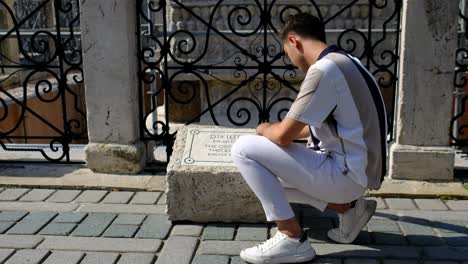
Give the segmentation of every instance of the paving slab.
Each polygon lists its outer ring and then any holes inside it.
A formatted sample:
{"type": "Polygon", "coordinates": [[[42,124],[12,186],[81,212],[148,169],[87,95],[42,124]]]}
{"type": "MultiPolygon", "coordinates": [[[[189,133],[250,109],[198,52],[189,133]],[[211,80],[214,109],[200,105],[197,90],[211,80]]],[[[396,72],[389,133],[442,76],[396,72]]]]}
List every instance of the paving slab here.
{"type": "Polygon", "coordinates": [[[53,189],[32,189],[31,191],[27,193],[18,200],[23,201],[35,201],[37,202],[44,201],[53,194],[53,193],[57,191],[53,189]]]}
{"type": "Polygon", "coordinates": [[[416,219],[423,219],[439,221],[466,221],[468,218],[468,211],[438,211],[416,210],[380,210],[374,214],[373,219],[381,218],[388,219],[396,220],[402,217],[410,217],[416,219]]]}
{"type": "Polygon", "coordinates": [[[170,235],[173,236],[187,236],[198,237],[201,235],[203,228],[203,224],[178,224],[173,227],[170,235]]]}
{"type": "Polygon", "coordinates": [[[354,259],[346,259],[344,260],[344,264],[380,264],[378,260],[376,259],[370,259],[360,258],[356,258],[354,259]]]}
{"type": "Polygon", "coordinates": [[[438,247],[424,247],[423,251],[424,253],[424,258],[430,260],[447,260],[462,261],[466,261],[467,259],[468,246],[440,246],[438,247]]]}
{"type": "Polygon", "coordinates": [[[163,192],[137,192],[130,202],[132,204],[156,204],[157,200],[161,197],[162,193],[163,192]]]}
{"type": "Polygon", "coordinates": [[[200,245],[197,251],[197,254],[202,255],[224,255],[237,256],[240,254],[241,250],[258,244],[258,241],[236,241],[214,240],[206,240],[200,242],[200,245]]]}
{"type": "Polygon", "coordinates": [[[390,232],[397,233],[401,232],[401,231],[396,221],[388,220],[376,219],[372,219],[368,222],[367,226],[370,231],[377,232],[390,232]]]}
{"type": "Polygon", "coordinates": [[[439,199],[414,199],[414,201],[419,208],[423,210],[446,210],[448,209],[446,205],[439,199]]]}
{"type": "Polygon", "coordinates": [[[59,213],[57,217],[53,219],[53,222],[58,223],[78,223],[82,221],[87,215],[86,213],[78,212],[61,212],[63,213],[59,213]]]}
{"type": "Polygon", "coordinates": [[[28,212],[26,211],[2,211],[4,212],[0,212],[0,222],[4,221],[7,222],[16,222],[18,221],[28,214],[28,212]]]}
{"type": "Polygon", "coordinates": [[[6,189],[0,193],[0,201],[15,201],[17,200],[29,191],[32,189],[24,188],[8,188],[10,189],[6,189]]]}
{"type": "Polygon", "coordinates": [[[448,196],[464,197],[468,197],[468,190],[464,188],[463,184],[460,182],[434,182],[411,180],[401,180],[385,178],[384,182],[379,190],[375,190],[369,191],[369,195],[381,197],[386,196],[422,197],[438,197],[443,195],[448,196]]]}
{"type": "Polygon", "coordinates": [[[37,248],[41,249],[62,250],[87,251],[118,252],[149,252],[153,253],[157,252],[163,241],[156,239],[141,239],[125,238],[79,237],[47,236],[45,239],[37,248]]]}
{"type": "Polygon", "coordinates": [[[418,247],[410,246],[387,246],[369,245],[337,244],[317,244],[313,245],[318,255],[325,257],[349,257],[372,258],[388,258],[411,259],[419,259],[422,253],[422,249],[418,247]]]}
{"type": "Polygon", "coordinates": [[[437,221],[433,221],[433,227],[440,233],[459,233],[468,234],[468,229],[466,225],[468,224],[468,218],[467,221],[443,221],[445,222],[437,221]]]}
{"type": "Polygon", "coordinates": [[[23,164],[21,169],[11,168],[1,169],[0,183],[7,185],[24,186],[42,186],[49,189],[53,186],[59,188],[118,188],[127,189],[146,190],[151,187],[153,191],[158,188],[164,191],[163,185],[157,183],[164,183],[165,176],[155,176],[149,173],[143,172],[138,175],[128,175],[122,174],[100,173],[94,172],[84,165],[78,164],[57,165],[53,164],[23,164]],[[155,184],[148,184],[154,180],[155,184]]]}
{"type": "Polygon", "coordinates": [[[0,222],[0,234],[3,234],[4,233],[9,229],[16,223],[14,222],[0,222]]]}
{"type": "Polygon", "coordinates": [[[140,226],[134,225],[124,225],[112,224],[112,225],[108,227],[102,236],[107,237],[114,237],[119,238],[117,237],[126,238],[130,238],[134,236],[139,227],[140,226]]]}
{"type": "Polygon", "coordinates": [[[80,190],[58,190],[51,196],[46,200],[47,202],[60,203],[68,203],[74,200],[81,192],[80,190]]]}
{"type": "Polygon", "coordinates": [[[54,249],[51,253],[42,264],[65,264],[63,263],[72,264],[77,264],[81,261],[85,254],[84,252],[74,251],[55,251],[54,249]]]}
{"type": "Polygon", "coordinates": [[[192,262],[190,263],[195,264],[229,264],[230,259],[229,256],[217,255],[195,255],[195,256],[192,262]]]}
{"type": "MultiPolygon", "coordinates": [[[[387,264],[419,264],[422,263],[418,260],[410,260],[394,259],[386,259],[382,261],[384,262],[382,263],[387,264]]],[[[428,262],[424,262],[425,264],[428,262]]]]}
{"type": "Polygon", "coordinates": [[[31,211],[36,211],[59,212],[70,212],[75,210],[78,208],[78,204],[66,203],[60,203],[38,202],[21,202],[15,201],[13,202],[0,202],[0,211],[14,210],[31,211]]]}
{"type": "Polygon", "coordinates": [[[102,190],[84,190],[79,196],[72,201],[75,203],[97,203],[101,201],[108,193],[108,191],[102,190]]]}
{"type": "Polygon", "coordinates": [[[118,191],[120,192],[110,192],[101,202],[101,203],[110,204],[127,204],[133,196],[136,193],[132,192],[118,191]]]}
{"type": "Polygon", "coordinates": [[[400,233],[388,232],[371,232],[373,239],[375,242],[375,244],[382,245],[408,245],[409,243],[406,237],[400,233]]]}
{"type": "Polygon", "coordinates": [[[166,204],[167,200],[167,196],[164,194],[162,194],[159,199],[158,198],[157,204],[166,204]]]}
{"type": "Polygon", "coordinates": [[[119,256],[119,254],[118,253],[100,252],[88,252],[80,263],[81,264],[111,264],[115,263],[115,262],[119,256]]]}
{"type": "Polygon", "coordinates": [[[42,262],[47,256],[50,252],[48,250],[28,249],[22,249],[17,251],[16,251],[13,256],[12,256],[4,263],[7,264],[25,264],[23,263],[32,264],[38,264],[42,262]]]}
{"type": "Polygon", "coordinates": [[[117,263],[118,264],[153,264],[156,257],[154,254],[146,253],[125,253],[121,255],[121,257],[117,263]]]}
{"type": "Polygon", "coordinates": [[[148,214],[165,214],[165,205],[154,205],[132,204],[89,204],[80,204],[79,208],[75,211],[84,212],[98,212],[117,213],[115,214],[124,213],[148,214]]]}
{"type": "Polygon", "coordinates": [[[240,224],[237,230],[237,233],[235,238],[236,240],[251,241],[263,241],[267,240],[268,232],[268,226],[264,224],[240,224]]]}
{"type": "Polygon", "coordinates": [[[387,205],[388,203],[389,208],[393,210],[416,210],[417,208],[412,199],[396,198],[386,198],[385,201],[387,205]]]}
{"type": "Polygon", "coordinates": [[[52,212],[32,212],[19,221],[17,224],[7,231],[8,234],[14,234],[31,235],[35,234],[51,221],[58,213],[52,212]]]}
{"type": "Polygon", "coordinates": [[[144,220],[147,216],[143,214],[119,214],[113,223],[115,224],[130,225],[140,225],[144,220]]]}
{"type": "Polygon", "coordinates": [[[238,256],[233,256],[235,257],[230,257],[230,264],[248,264],[248,263],[244,261],[238,256]]]}
{"type": "Polygon", "coordinates": [[[70,235],[73,230],[73,229],[78,225],[74,223],[50,223],[42,229],[39,233],[41,235],[58,235],[65,236],[70,235]]]}
{"type": "Polygon", "coordinates": [[[233,240],[234,238],[234,234],[236,226],[236,224],[224,223],[217,223],[215,224],[208,224],[204,229],[202,237],[203,240],[233,240]]]}
{"type": "Polygon", "coordinates": [[[41,236],[23,235],[0,235],[0,248],[26,249],[30,248],[34,248],[45,239],[41,236]]]}
{"type": "Polygon", "coordinates": [[[115,219],[116,215],[107,213],[93,213],[88,215],[86,219],[81,223],[79,224],[72,234],[74,236],[81,236],[96,237],[101,235],[104,231],[111,223],[115,219]]]}
{"type": "Polygon", "coordinates": [[[168,219],[167,215],[149,215],[145,220],[141,226],[136,236],[138,238],[152,238],[163,239],[167,237],[173,224],[168,219]]]}
{"type": "Polygon", "coordinates": [[[156,264],[171,264],[175,263],[180,264],[190,264],[198,243],[198,239],[193,237],[169,237],[169,239],[165,241],[164,246],[162,250],[157,259],[156,264]]]}
{"type": "Polygon", "coordinates": [[[468,200],[450,200],[446,202],[446,204],[451,210],[462,211],[468,211],[468,200]]]}
{"type": "Polygon", "coordinates": [[[447,245],[452,246],[468,246],[468,234],[463,233],[447,232],[446,233],[442,232],[440,235],[447,245]]]}
{"type": "Polygon", "coordinates": [[[318,256],[315,259],[310,262],[310,263],[315,264],[340,264],[342,263],[341,259],[333,258],[325,258],[318,256]]]}
{"type": "Polygon", "coordinates": [[[442,239],[437,235],[435,231],[432,227],[433,224],[429,221],[424,219],[414,219],[410,218],[402,217],[398,223],[404,233],[410,244],[417,245],[443,245],[444,243],[442,239]]]}
{"type": "MultiPolygon", "coordinates": [[[[458,262],[452,261],[425,261],[424,264],[458,264],[458,262]]],[[[468,263],[468,262],[464,262],[463,264],[468,263]]],[[[387,264],[386,262],[385,264],[387,264]]]]}
{"type": "Polygon", "coordinates": [[[0,249],[0,263],[2,263],[14,253],[16,251],[13,249],[0,249]]]}

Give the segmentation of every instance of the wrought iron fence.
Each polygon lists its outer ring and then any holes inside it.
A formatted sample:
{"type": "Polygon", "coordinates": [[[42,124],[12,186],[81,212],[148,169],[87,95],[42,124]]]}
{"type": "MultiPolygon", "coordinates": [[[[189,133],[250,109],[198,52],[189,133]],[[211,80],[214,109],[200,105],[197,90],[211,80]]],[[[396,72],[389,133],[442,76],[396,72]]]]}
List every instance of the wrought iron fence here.
{"type": "Polygon", "coordinates": [[[468,135],[465,134],[465,130],[468,128],[467,109],[468,92],[467,88],[468,80],[468,33],[467,29],[468,23],[468,16],[466,2],[465,0],[460,0],[459,20],[458,43],[458,48],[455,53],[455,62],[454,85],[454,101],[453,116],[450,123],[450,140],[452,145],[462,148],[468,146],[468,135]]]}
{"type": "Polygon", "coordinates": [[[140,62],[139,74],[141,138],[146,141],[157,141],[166,146],[167,163],[172,151],[172,146],[177,132],[173,127],[177,124],[199,123],[228,126],[253,127],[263,122],[279,121],[283,118],[297,94],[302,75],[285,57],[277,33],[289,15],[299,12],[310,12],[318,16],[326,25],[328,42],[336,44],[351,54],[359,58],[376,77],[384,95],[389,117],[389,140],[393,140],[393,125],[399,53],[399,39],[401,0],[373,0],[323,1],[319,0],[287,1],[264,0],[208,1],[173,0],[138,0],[139,50],[138,55],[140,62]]]}
{"type": "MultiPolygon", "coordinates": [[[[35,161],[64,162],[75,162],[70,156],[70,144],[87,142],[85,113],[83,95],[83,80],[81,48],[79,29],[79,0],[26,0],[6,1],[0,0],[0,141],[1,151],[25,151],[39,154],[40,159],[35,161]]],[[[0,162],[10,162],[1,158],[0,162]]]]}

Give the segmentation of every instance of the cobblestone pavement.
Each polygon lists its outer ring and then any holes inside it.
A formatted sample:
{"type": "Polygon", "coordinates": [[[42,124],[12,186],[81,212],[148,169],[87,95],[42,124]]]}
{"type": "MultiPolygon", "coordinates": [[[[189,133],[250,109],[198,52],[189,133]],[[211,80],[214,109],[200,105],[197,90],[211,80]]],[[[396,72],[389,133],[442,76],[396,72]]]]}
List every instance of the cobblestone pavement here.
{"type": "MultiPolygon", "coordinates": [[[[165,215],[165,195],[160,192],[130,192],[126,191],[112,192],[97,190],[64,190],[13,188],[0,189],[0,263],[58,263],[62,264],[89,263],[122,263],[219,264],[236,264],[243,263],[238,256],[241,249],[254,245],[268,238],[276,230],[271,224],[215,223],[170,222],[165,215]]],[[[294,204],[294,209],[304,228],[309,229],[309,239],[319,255],[312,263],[340,263],[344,264],[363,263],[405,264],[420,263],[436,264],[447,263],[468,264],[468,200],[451,200],[446,202],[436,199],[423,199],[373,198],[378,200],[378,211],[353,244],[349,245],[336,244],[326,238],[326,230],[337,226],[336,215],[328,211],[322,214],[310,207],[294,204]]]]}

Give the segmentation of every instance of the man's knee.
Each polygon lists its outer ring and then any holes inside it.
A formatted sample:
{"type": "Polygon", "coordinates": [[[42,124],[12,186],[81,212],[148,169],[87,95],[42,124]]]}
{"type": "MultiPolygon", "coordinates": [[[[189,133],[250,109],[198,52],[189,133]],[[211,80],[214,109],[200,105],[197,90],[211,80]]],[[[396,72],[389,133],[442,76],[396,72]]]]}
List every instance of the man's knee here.
{"type": "Polygon", "coordinates": [[[246,157],[250,151],[252,151],[255,147],[255,142],[258,142],[258,135],[244,135],[240,137],[239,137],[236,141],[232,146],[231,150],[231,154],[232,158],[239,157],[246,157]]]}

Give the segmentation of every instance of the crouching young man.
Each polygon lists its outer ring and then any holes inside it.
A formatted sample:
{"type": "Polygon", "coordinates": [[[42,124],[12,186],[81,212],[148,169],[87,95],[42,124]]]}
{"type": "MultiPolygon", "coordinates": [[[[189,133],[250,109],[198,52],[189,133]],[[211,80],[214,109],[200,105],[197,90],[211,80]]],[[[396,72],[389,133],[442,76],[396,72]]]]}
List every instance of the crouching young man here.
{"type": "Polygon", "coordinates": [[[327,208],[335,210],[339,217],[339,227],[328,231],[328,237],[339,243],[351,243],[356,237],[372,216],[376,208],[376,201],[361,198],[367,189],[379,189],[386,171],[386,144],[387,124],[383,100],[376,82],[371,73],[356,59],[335,46],[326,45],[324,26],[318,18],[306,13],[301,13],[290,18],[279,35],[282,41],[285,54],[293,64],[306,74],[296,98],[284,119],[277,123],[264,123],[258,126],[255,135],[242,136],[233,145],[231,153],[234,162],[249,186],[260,200],[268,221],[274,221],[279,229],[272,238],[253,247],[242,250],[240,256],[244,260],[251,263],[294,263],[307,261],[315,258],[315,252],[299,224],[289,203],[292,202],[312,205],[323,212],[327,208]],[[314,142],[314,148],[292,141],[305,137],[314,142]]]}

